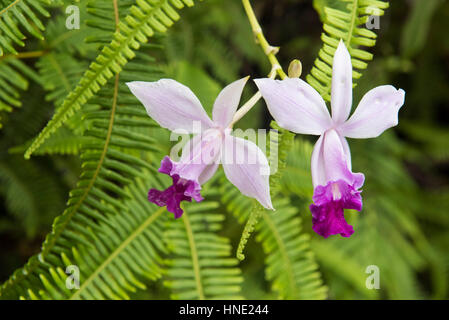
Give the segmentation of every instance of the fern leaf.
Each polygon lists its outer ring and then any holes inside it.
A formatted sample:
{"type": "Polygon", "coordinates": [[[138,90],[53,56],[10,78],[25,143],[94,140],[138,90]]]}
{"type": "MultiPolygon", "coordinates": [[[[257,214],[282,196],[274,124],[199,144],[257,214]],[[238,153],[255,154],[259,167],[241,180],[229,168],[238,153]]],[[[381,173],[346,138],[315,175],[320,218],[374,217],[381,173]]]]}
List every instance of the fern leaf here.
{"type": "MultiPolygon", "coordinates": [[[[19,108],[22,104],[20,100],[21,92],[26,90],[29,85],[29,79],[37,79],[38,75],[29,67],[21,61],[13,57],[8,57],[6,58],[0,58],[0,112],[12,112],[14,108],[19,108]]],[[[0,129],[2,126],[0,117],[0,119],[0,129]]]]}
{"type": "MultiPolygon", "coordinates": [[[[46,280],[50,282],[47,271],[56,256],[60,256],[62,251],[67,257],[73,255],[71,243],[81,243],[88,248],[92,235],[90,231],[85,231],[83,226],[88,225],[95,229],[95,223],[100,222],[106,223],[112,214],[129,214],[129,207],[122,202],[131,196],[122,190],[132,184],[147,170],[154,173],[155,169],[149,164],[141,159],[141,152],[150,153],[159,150],[155,140],[132,129],[136,127],[143,128],[149,128],[155,126],[138,102],[127,89],[125,83],[117,75],[114,83],[108,83],[89,104],[83,107],[84,115],[92,125],[91,129],[86,131],[84,136],[87,140],[83,143],[81,154],[83,172],[76,188],[71,192],[67,207],[63,214],[55,220],[52,231],[46,238],[40,254],[31,258],[27,264],[22,269],[17,271],[0,289],[0,297],[30,296],[29,292],[23,292],[24,288],[42,285],[42,272],[46,280]]],[[[135,66],[129,65],[130,70],[125,69],[121,73],[122,77],[138,76],[133,72],[135,66]]],[[[148,60],[139,58],[142,54],[138,53],[135,63],[140,63],[140,69],[145,70],[148,60]]],[[[151,75],[159,79],[161,73],[146,73],[144,78],[151,79],[151,75]]],[[[138,193],[138,196],[145,200],[145,194],[138,193]]],[[[157,183],[156,178],[147,179],[157,183]]],[[[33,296],[40,296],[35,291],[33,296]]]]}
{"type": "Polygon", "coordinates": [[[259,220],[262,213],[264,209],[262,206],[255,201],[253,201],[253,207],[250,212],[249,217],[246,223],[239,242],[236,255],[238,259],[242,261],[243,260],[245,259],[245,254],[244,256],[243,251],[247,243],[247,242],[255,228],[256,225],[259,220]]]}
{"type": "MultiPolygon", "coordinates": [[[[274,129],[270,131],[269,138],[269,144],[268,148],[269,152],[268,157],[272,173],[270,177],[270,194],[272,199],[275,198],[279,190],[281,173],[286,165],[286,159],[294,138],[294,134],[279,127],[276,122],[272,121],[271,126],[274,129]]],[[[254,204],[248,215],[247,222],[245,225],[238,247],[237,256],[240,261],[244,259],[243,251],[247,242],[250,237],[261,214],[265,209],[256,202],[254,204]]]]}
{"type": "Polygon", "coordinates": [[[14,44],[24,47],[26,45],[23,41],[26,37],[22,32],[23,30],[37,38],[43,40],[44,38],[41,32],[45,29],[43,24],[38,17],[40,15],[47,18],[51,15],[44,7],[53,4],[54,0],[0,0],[0,56],[2,56],[5,51],[15,54],[19,53],[14,49],[14,44]]]}
{"type": "Polygon", "coordinates": [[[80,216],[75,219],[77,244],[70,248],[58,250],[47,257],[45,265],[48,270],[39,270],[39,278],[41,283],[33,284],[25,293],[21,293],[23,298],[42,299],[129,299],[129,293],[146,287],[142,279],[154,280],[160,278],[162,260],[161,255],[165,250],[162,240],[162,232],[166,215],[165,209],[157,207],[144,200],[148,189],[140,178],[123,190],[130,198],[123,204],[127,209],[120,212],[107,212],[97,218],[85,216],[80,216]],[[80,273],[79,288],[70,289],[67,285],[68,277],[66,271],[69,266],[76,266],[80,273]]]}
{"type": "Polygon", "coordinates": [[[346,9],[343,10],[326,7],[324,9],[325,16],[322,36],[323,46],[319,51],[318,56],[310,73],[306,78],[307,82],[317,90],[326,101],[330,101],[330,96],[332,69],[332,61],[334,53],[341,38],[350,52],[352,58],[353,76],[355,80],[361,77],[360,71],[367,68],[367,61],[372,60],[373,55],[363,49],[359,49],[359,47],[374,47],[377,35],[366,27],[366,23],[373,17],[378,17],[384,15],[384,9],[388,8],[388,2],[375,0],[339,0],[346,3],[346,9]]]}
{"type": "Polygon", "coordinates": [[[263,223],[258,225],[259,232],[256,239],[262,243],[266,256],[266,279],[272,282],[272,288],[279,293],[280,299],[325,299],[327,295],[327,289],[323,284],[320,273],[312,251],[310,248],[310,235],[302,233],[301,220],[297,215],[298,212],[286,201],[275,201],[277,210],[276,214],[271,214],[267,212],[263,212],[263,223]]]}
{"type": "MultiPolygon", "coordinates": [[[[272,282],[272,287],[278,294],[281,299],[325,299],[328,290],[323,285],[319,271],[310,247],[309,236],[302,233],[301,219],[299,217],[298,210],[291,206],[288,199],[279,201],[276,196],[281,192],[281,177],[287,163],[288,152],[293,145],[294,134],[280,128],[273,122],[272,127],[277,130],[270,131],[270,149],[269,157],[271,168],[277,168],[277,172],[270,177],[270,190],[276,212],[261,210],[258,214],[261,220],[254,226],[257,233],[256,240],[262,243],[266,255],[266,279],[272,282]]],[[[226,205],[227,210],[235,215],[240,223],[248,220],[254,209],[252,200],[241,195],[224,177],[221,181],[221,188],[222,200],[226,205]]],[[[241,239],[247,239],[247,235],[241,239]]]]}
{"type": "MultiPolygon", "coordinates": [[[[240,269],[237,266],[238,260],[232,257],[232,250],[229,239],[216,235],[220,228],[225,215],[214,213],[220,204],[210,200],[205,202],[187,205],[182,217],[169,225],[165,235],[168,246],[174,254],[169,263],[169,268],[166,275],[168,279],[163,283],[173,290],[172,299],[241,299],[240,292],[240,285],[243,281],[240,269]]],[[[208,189],[207,195],[212,196],[212,190],[208,189]]]]}
{"type": "Polygon", "coordinates": [[[25,154],[25,158],[29,158],[32,153],[57,129],[83,105],[99,91],[101,87],[111,78],[122,70],[123,66],[131,59],[135,58],[135,51],[144,43],[157,32],[164,32],[180,17],[174,8],[179,9],[183,8],[185,4],[191,6],[193,5],[193,0],[159,0],[155,1],[145,0],[138,0],[135,5],[130,8],[130,14],[120,21],[118,25],[118,31],[114,33],[114,37],[110,44],[104,47],[99,55],[86,72],[75,89],[69,94],[48,124],[38,136],[32,144],[25,154]]]}
{"type": "MultiPolygon", "coordinates": [[[[327,289],[323,284],[319,270],[313,254],[310,248],[310,240],[308,235],[303,233],[298,210],[291,205],[287,199],[279,201],[275,199],[273,203],[276,209],[275,213],[263,210],[259,221],[255,228],[256,232],[256,240],[262,243],[264,251],[267,256],[265,260],[265,276],[271,283],[272,288],[278,293],[278,297],[284,299],[325,299],[327,294],[327,289]]],[[[222,200],[226,205],[227,211],[235,215],[240,223],[245,222],[252,207],[252,200],[243,196],[229,183],[223,178],[221,188],[222,200]]]]}

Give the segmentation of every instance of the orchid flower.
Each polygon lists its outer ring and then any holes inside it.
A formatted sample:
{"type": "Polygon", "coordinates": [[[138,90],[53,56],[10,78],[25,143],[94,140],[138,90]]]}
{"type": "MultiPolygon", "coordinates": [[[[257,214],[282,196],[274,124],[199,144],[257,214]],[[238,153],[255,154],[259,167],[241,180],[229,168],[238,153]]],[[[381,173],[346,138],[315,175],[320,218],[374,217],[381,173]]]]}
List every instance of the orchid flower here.
{"type": "Polygon", "coordinates": [[[211,120],[198,99],[190,89],[174,80],[168,79],[162,79],[156,82],[141,82],[137,81],[126,83],[131,91],[140,101],[144,105],[149,116],[155,120],[159,125],[172,131],[182,130],[186,133],[197,133],[183,148],[179,162],[173,161],[168,155],[163,158],[158,172],[169,175],[174,183],[164,191],[153,189],[149,190],[148,200],[161,207],[166,206],[168,211],[174,213],[176,219],[182,216],[183,211],[180,206],[181,201],[191,201],[193,197],[198,203],[204,199],[200,194],[201,186],[213,176],[218,167],[219,163],[222,163],[226,177],[233,184],[245,195],[257,199],[266,209],[273,209],[269,189],[269,170],[268,161],[264,154],[257,145],[250,141],[232,136],[230,127],[237,109],[243,89],[248,79],[248,76],[230,84],[221,91],[214,104],[211,120]],[[200,124],[200,132],[194,132],[194,124],[200,124]]]}
{"type": "Polygon", "coordinates": [[[405,100],[405,92],[390,85],[376,87],[365,94],[353,114],[349,117],[352,104],[352,68],[350,54],[341,40],[333,58],[331,97],[332,117],[328,111],[325,102],[318,92],[305,82],[297,78],[290,78],[282,81],[269,79],[255,79],[256,84],[267,104],[269,111],[280,126],[295,133],[316,135],[320,136],[314,147],[311,159],[312,178],[314,189],[313,202],[310,206],[314,231],[326,238],[331,235],[340,234],[344,237],[350,237],[354,231],[352,226],[347,223],[344,217],[344,209],[353,209],[360,211],[362,207],[361,188],[364,182],[364,175],[360,173],[353,173],[351,167],[351,158],[349,146],[346,138],[373,138],[378,136],[385,130],[398,124],[398,113],[405,100]]]}

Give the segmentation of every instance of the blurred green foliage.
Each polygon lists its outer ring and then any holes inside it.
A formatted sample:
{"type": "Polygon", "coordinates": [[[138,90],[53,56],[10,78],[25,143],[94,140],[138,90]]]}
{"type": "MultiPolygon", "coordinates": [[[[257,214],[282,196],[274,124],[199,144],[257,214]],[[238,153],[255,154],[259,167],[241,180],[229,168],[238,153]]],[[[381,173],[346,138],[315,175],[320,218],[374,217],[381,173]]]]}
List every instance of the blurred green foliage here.
{"type": "MultiPolygon", "coordinates": [[[[310,174],[310,156],[315,138],[297,136],[288,153],[279,191],[274,199],[282,209],[260,220],[255,239],[251,237],[245,250],[246,259],[238,265],[243,275],[241,295],[249,299],[302,298],[323,298],[338,299],[447,299],[449,262],[449,38],[445,35],[449,29],[449,2],[441,0],[394,0],[380,21],[376,46],[368,49],[374,56],[354,90],[354,107],[365,92],[378,85],[391,84],[406,90],[406,102],[399,115],[399,125],[374,140],[350,140],[354,171],[365,173],[364,208],[361,213],[347,212],[346,216],[357,232],[350,238],[322,239],[311,231],[311,217],[308,208],[313,193],[310,174]],[[309,265],[312,271],[301,278],[316,289],[304,292],[300,282],[296,290],[289,288],[280,274],[285,271],[269,259],[293,259],[292,266],[301,270],[300,266],[309,265]],[[299,254],[288,250],[279,258],[282,243],[272,239],[275,231],[290,227],[298,240],[286,239],[299,248],[304,241],[306,249],[299,254]],[[367,290],[365,268],[375,264],[381,269],[381,290],[367,290]]],[[[14,74],[22,78],[23,85],[15,85],[10,93],[23,107],[2,115],[3,128],[0,132],[0,193],[2,209],[0,215],[0,280],[5,280],[30,257],[38,252],[46,234],[51,231],[51,221],[63,212],[69,191],[75,188],[81,169],[80,151],[88,136],[89,123],[88,114],[97,110],[94,104],[85,106],[45,143],[30,160],[23,160],[23,152],[78,82],[83,73],[109,39],[115,25],[94,34],[87,29],[95,26],[95,16],[89,16],[85,7],[81,6],[82,28],[76,32],[64,29],[65,13],[59,6],[51,9],[52,17],[46,21],[45,40],[29,39],[20,51],[43,51],[42,57],[16,60],[22,67],[14,66],[14,74]]],[[[124,69],[121,81],[134,74],[150,81],[163,76],[173,78],[189,86],[198,96],[209,113],[217,94],[224,85],[244,76],[265,77],[270,69],[268,61],[255,42],[239,0],[206,0],[182,11],[182,18],[164,35],[158,33],[150,42],[154,47],[144,47],[139,52],[156,60],[144,65],[149,69],[124,69]]],[[[347,2],[336,0],[259,0],[252,3],[269,43],[281,47],[278,57],[285,70],[292,59],[299,58],[303,65],[303,78],[310,72],[320,49],[324,6],[343,9],[347,2]]],[[[246,220],[253,204],[219,176],[207,185],[212,200],[194,210],[193,217],[205,210],[220,212],[219,218],[207,215],[212,224],[217,222],[218,241],[228,241],[233,247],[222,249],[232,260],[246,220]]],[[[182,281],[176,281],[180,271],[171,265],[168,272],[173,278],[146,283],[148,287],[131,294],[132,298],[161,299],[171,297],[196,297],[182,290],[182,281]]],[[[154,165],[169,149],[167,132],[149,126],[131,129],[162,142],[157,146],[161,151],[143,156],[144,160],[154,165]]],[[[262,101],[237,125],[242,128],[268,128],[271,119],[262,101]]],[[[167,222],[174,241],[183,241],[182,225],[177,222],[167,222]]],[[[103,105],[112,100],[111,80],[101,93],[103,105]]],[[[248,84],[243,100],[249,99],[256,87],[248,84]]],[[[175,261],[185,256],[185,252],[175,250],[170,257],[175,261]]],[[[7,61],[15,57],[0,57],[0,71],[7,61]]],[[[124,12],[134,1],[121,3],[124,12]]],[[[143,189],[156,182],[144,181],[143,189]]],[[[126,100],[125,88],[118,93],[126,100]]],[[[135,62],[143,63],[140,55],[135,62]]],[[[137,157],[142,153],[131,151],[137,157]]]]}

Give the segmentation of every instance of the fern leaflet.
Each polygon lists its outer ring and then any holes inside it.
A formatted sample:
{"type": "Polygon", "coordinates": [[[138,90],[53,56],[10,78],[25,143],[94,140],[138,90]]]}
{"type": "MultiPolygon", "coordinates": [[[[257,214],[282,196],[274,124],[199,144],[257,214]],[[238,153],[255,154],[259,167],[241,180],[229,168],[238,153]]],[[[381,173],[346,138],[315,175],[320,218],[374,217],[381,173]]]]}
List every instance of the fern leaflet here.
{"type": "Polygon", "coordinates": [[[325,7],[324,12],[325,16],[322,36],[323,46],[318,53],[318,57],[315,61],[314,66],[306,78],[307,82],[315,88],[326,101],[330,101],[332,66],[333,56],[340,40],[343,40],[350,53],[352,58],[353,74],[353,79],[360,79],[361,73],[354,70],[362,70],[367,68],[367,62],[373,58],[372,54],[362,49],[357,48],[360,46],[367,47],[374,47],[377,35],[366,27],[367,22],[374,17],[378,17],[384,15],[384,9],[388,8],[388,2],[376,0],[339,0],[346,3],[346,10],[340,10],[328,7],[325,7]]]}
{"type": "Polygon", "coordinates": [[[79,82],[77,86],[66,98],[51,120],[35,140],[25,153],[25,158],[29,158],[31,154],[77,110],[98,92],[103,85],[111,78],[122,70],[123,66],[135,57],[135,51],[140,48],[141,44],[147,42],[148,38],[154,36],[155,32],[165,32],[179,17],[173,6],[178,9],[183,8],[184,4],[191,6],[193,5],[193,0],[159,0],[155,1],[145,0],[138,0],[135,5],[129,9],[129,14],[123,19],[121,19],[118,25],[118,31],[114,32],[113,39],[109,45],[105,46],[94,62],[92,62],[89,68],[79,82]]]}

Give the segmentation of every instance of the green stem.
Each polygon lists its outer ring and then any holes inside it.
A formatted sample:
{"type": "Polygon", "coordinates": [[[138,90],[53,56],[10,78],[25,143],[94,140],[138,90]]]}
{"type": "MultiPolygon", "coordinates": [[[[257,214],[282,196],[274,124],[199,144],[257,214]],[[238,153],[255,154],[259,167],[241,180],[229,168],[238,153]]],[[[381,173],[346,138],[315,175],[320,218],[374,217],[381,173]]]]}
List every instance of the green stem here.
{"type": "MultiPolygon", "coordinates": [[[[256,17],[249,0],[242,0],[243,5],[249,21],[253,32],[257,40],[267,57],[270,62],[272,67],[270,72],[269,77],[273,79],[278,75],[282,79],[288,78],[286,73],[285,73],[276,57],[277,52],[279,51],[279,47],[274,47],[269,44],[265,37],[256,17]]],[[[262,96],[258,91],[237,111],[229,127],[232,128],[234,124],[242,118],[245,114],[249,112],[260,99],[262,96]]]]}
{"type": "Polygon", "coordinates": [[[256,38],[261,47],[268,58],[272,66],[272,69],[275,69],[280,78],[283,79],[287,78],[287,74],[283,70],[279,62],[276,57],[277,52],[279,51],[279,47],[274,47],[269,44],[264,35],[261,27],[256,17],[252,7],[249,0],[242,0],[243,5],[249,20],[251,27],[256,38]]]}

